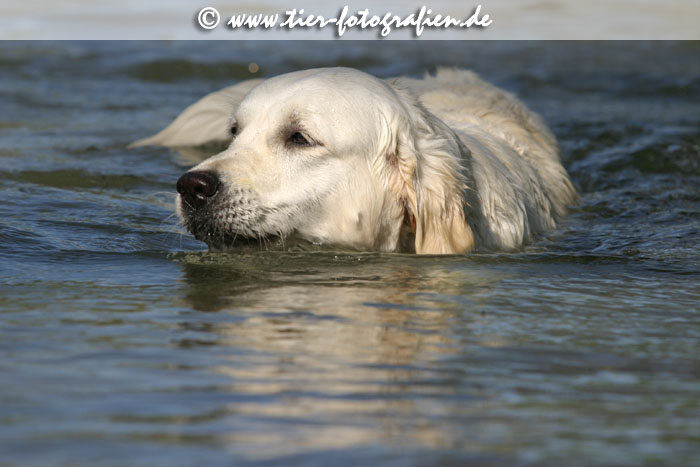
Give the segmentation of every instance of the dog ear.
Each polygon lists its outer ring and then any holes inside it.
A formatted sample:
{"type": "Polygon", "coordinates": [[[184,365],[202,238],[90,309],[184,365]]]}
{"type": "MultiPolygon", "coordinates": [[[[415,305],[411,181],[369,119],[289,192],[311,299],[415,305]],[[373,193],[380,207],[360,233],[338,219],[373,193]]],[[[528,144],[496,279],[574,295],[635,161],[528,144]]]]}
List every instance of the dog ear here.
{"type": "Polygon", "coordinates": [[[403,203],[405,215],[404,229],[412,229],[415,252],[421,254],[452,254],[468,252],[474,248],[474,236],[471,228],[467,222],[465,210],[470,207],[467,201],[470,197],[470,175],[466,169],[471,155],[468,149],[448,126],[422,106],[420,102],[407,91],[394,87],[401,98],[405,107],[401,113],[387,122],[393,135],[388,138],[385,156],[389,169],[390,187],[403,203]]]}
{"type": "Polygon", "coordinates": [[[250,90],[263,80],[257,79],[243,81],[238,84],[207,95],[188,107],[168,126],[155,135],[135,141],[128,146],[130,148],[149,145],[170,147],[199,146],[210,143],[217,143],[230,141],[232,137],[229,126],[232,117],[241,101],[250,90]]]}

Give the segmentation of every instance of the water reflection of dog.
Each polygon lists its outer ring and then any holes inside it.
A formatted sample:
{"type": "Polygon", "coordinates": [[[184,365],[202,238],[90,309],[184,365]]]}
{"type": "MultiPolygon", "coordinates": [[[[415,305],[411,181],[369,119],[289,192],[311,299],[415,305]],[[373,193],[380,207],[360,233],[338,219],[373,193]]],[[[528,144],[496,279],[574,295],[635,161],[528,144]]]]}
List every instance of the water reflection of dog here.
{"type": "Polygon", "coordinates": [[[233,403],[235,413],[296,423],[312,414],[322,422],[316,426],[295,426],[294,444],[273,430],[253,441],[286,449],[338,447],[405,436],[423,447],[451,438],[439,424],[411,428],[412,420],[425,409],[423,403],[458,393],[459,379],[449,380],[433,370],[435,361],[451,357],[463,347],[453,330],[457,316],[463,330],[466,315],[473,314],[473,321],[480,320],[479,297],[499,279],[476,264],[461,265],[459,261],[402,256],[344,255],[335,260],[332,254],[293,255],[272,253],[254,255],[204,255],[196,261],[184,261],[185,302],[195,310],[211,313],[189,315],[181,327],[205,332],[208,344],[231,349],[230,356],[218,361],[213,370],[231,378],[230,391],[248,401],[263,397],[266,403],[233,403]],[[356,422],[364,417],[382,421],[379,427],[356,422]]]}
{"type": "MultiPolygon", "coordinates": [[[[251,346],[267,353],[274,349],[308,355],[322,352],[325,357],[335,355],[343,359],[368,359],[385,363],[408,363],[424,346],[448,344],[450,320],[456,312],[462,313],[478,300],[478,293],[491,285],[490,280],[481,270],[458,268],[451,269],[437,262],[409,261],[395,263],[377,256],[359,256],[352,268],[339,267],[331,261],[302,268],[288,263],[279,254],[280,262],[275,265],[274,254],[241,256],[236,260],[212,264],[184,263],[185,279],[189,288],[184,300],[197,311],[224,312],[233,319],[219,321],[212,329],[222,344],[251,346]]],[[[350,256],[341,261],[351,262],[350,256]]]]}

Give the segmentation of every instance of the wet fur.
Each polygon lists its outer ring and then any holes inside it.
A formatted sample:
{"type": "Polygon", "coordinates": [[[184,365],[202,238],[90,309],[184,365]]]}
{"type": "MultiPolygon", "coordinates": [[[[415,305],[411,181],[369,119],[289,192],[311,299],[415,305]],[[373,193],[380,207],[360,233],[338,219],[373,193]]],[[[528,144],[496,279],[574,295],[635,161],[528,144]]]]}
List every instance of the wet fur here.
{"type": "Polygon", "coordinates": [[[245,82],[210,95],[189,107],[163,132],[135,143],[171,146],[194,145],[229,139],[227,132],[232,120],[242,127],[227,149],[192,169],[214,171],[223,179],[223,192],[202,210],[192,210],[179,199],[178,211],[184,224],[197,238],[216,248],[226,248],[236,243],[233,239],[294,238],[334,247],[376,251],[397,251],[438,254],[463,253],[474,249],[515,250],[540,232],[553,228],[577,197],[560,159],[555,138],[538,115],[534,114],[512,95],[463,70],[441,69],[436,75],[417,79],[402,78],[383,81],[357,70],[338,68],[300,71],[259,82],[245,82]],[[317,145],[304,149],[285,146],[284,139],[295,130],[304,131],[317,145]]]}

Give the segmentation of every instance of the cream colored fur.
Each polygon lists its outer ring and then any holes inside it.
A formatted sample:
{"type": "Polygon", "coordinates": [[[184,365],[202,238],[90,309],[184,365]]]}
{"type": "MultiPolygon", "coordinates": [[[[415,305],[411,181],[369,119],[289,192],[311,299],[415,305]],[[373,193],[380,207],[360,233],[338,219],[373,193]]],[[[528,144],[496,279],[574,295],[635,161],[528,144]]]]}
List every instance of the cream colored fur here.
{"type": "MultiPolygon", "coordinates": [[[[512,251],[531,239],[533,235],[553,227],[577,196],[561,163],[555,138],[541,119],[510,94],[463,70],[441,69],[436,75],[417,79],[402,78],[383,81],[355,69],[333,68],[300,71],[257,82],[248,81],[209,95],[186,109],[170,126],[154,136],[133,143],[169,146],[197,145],[226,139],[233,121],[239,133],[226,150],[192,169],[216,172],[222,181],[222,191],[206,212],[206,236],[198,230],[198,237],[216,248],[226,248],[225,237],[300,239],[334,247],[381,251],[401,251],[436,254],[464,253],[476,248],[512,251]],[[289,145],[290,134],[299,131],[313,144],[307,147],[289,145]]],[[[196,217],[184,210],[180,199],[178,211],[186,226],[196,231],[196,217]]]]}

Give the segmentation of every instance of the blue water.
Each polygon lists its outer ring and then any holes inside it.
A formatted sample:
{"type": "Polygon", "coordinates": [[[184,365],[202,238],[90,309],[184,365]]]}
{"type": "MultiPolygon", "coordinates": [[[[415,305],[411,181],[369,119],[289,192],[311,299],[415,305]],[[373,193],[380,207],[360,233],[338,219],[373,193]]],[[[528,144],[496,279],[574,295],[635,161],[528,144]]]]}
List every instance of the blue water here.
{"type": "Polygon", "coordinates": [[[0,52],[0,416],[0,463],[23,465],[242,465],[448,465],[452,464],[689,465],[700,460],[700,66],[698,43],[383,42],[3,43],[0,52]],[[187,168],[211,153],[211,147],[178,151],[155,148],[126,150],[128,142],[158,131],[198,97],[243,79],[316,66],[352,65],[380,76],[419,75],[440,65],[464,65],[516,94],[546,118],[561,142],[565,163],[582,197],[562,226],[515,253],[438,257],[325,251],[212,253],[182,230],[173,214],[174,182],[187,168]],[[254,61],[261,70],[253,76],[247,66],[254,61]]]}

